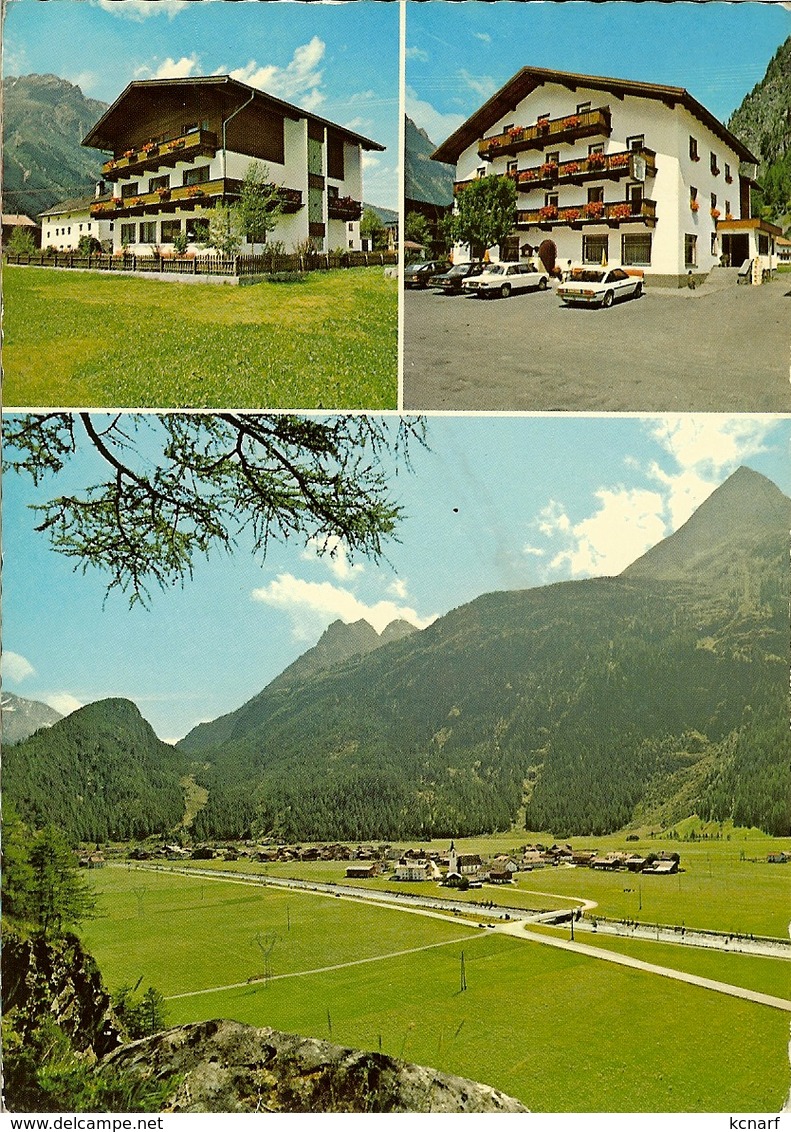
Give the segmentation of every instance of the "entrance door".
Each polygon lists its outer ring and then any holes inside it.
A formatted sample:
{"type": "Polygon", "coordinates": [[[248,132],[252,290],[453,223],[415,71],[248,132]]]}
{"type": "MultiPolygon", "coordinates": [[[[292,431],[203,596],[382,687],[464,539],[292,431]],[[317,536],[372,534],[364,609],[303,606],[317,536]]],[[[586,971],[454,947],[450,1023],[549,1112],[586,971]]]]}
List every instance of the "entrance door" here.
{"type": "Polygon", "coordinates": [[[734,233],[736,234],[722,233],[722,240],[723,254],[728,257],[728,263],[734,267],[740,267],[745,260],[749,258],[749,236],[745,233],[734,233]]]}

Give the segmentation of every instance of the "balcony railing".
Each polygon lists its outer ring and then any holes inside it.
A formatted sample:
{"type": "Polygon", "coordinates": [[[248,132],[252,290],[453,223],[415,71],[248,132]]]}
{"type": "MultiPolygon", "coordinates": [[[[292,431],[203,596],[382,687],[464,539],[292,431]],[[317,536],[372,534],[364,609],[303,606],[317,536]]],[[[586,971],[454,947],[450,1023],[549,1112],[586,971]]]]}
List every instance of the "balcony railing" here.
{"type": "MultiPolygon", "coordinates": [[[[157,213],[170,212],[216,202],[217,199],[236,199],[241,195],[242,183],[239,179],[225,179],[213,180],[190,186],[182,186],[171,189],[163,189],[130,197],[114,198],[110,201],[93,204],[90,210],[92,217],[100,219],[142,215],[153,210],[157,213]]],[[[284,212],[291,213],[298,211],[302,206],[302,191],[279,186],[279,193],[284,212]]]]}
{"type": "Polygon", "coordinates": [[[656,204],[654,200],[642,199],[638,201],[598,202],[559,207],[552,205],[531,209],[521,209],[517,211],[517,228],[537,227],[547,229],[559,226],[569,226],[576,229],[583,225],[605,223],[611,227],[617,227],[623,223],[640,223],[653,227],[656,223],[656,204]]]}
{"type": "Polygon", "coordinates": [[[149,142],[142,146],[127,150],[121,155],[104,163],[101,173],[104,179],[114,181],[122,177],[156,169],[162,166],[173,167],[180,161],[191,161],[200,156],[214,156],[218,147],[217,135],[212,131],[200,130],[160,143],[149,142]]]}
{"type": "Polygon", "coordinates": [[[601,135],[609,137],[611,133],[611,113],[609,107],[602,107],[575,114],[567,115],[561,118],[543,120],[533,125],[522,127],[513,127],[503,133],[481,140],[478,144],[478,155],[485,160],[491,160],[500,155],[513,155],[526,149],[544,149],[547,145],[573,141],[585,137],[601,135]]]}
{"type": "Polygon", "coordinates": [[[355,221],[360,219],[363,210],[361,202],[357,201],[350,197],[332,198],[328,200],[328,217],[331,219],[338,219],[346,221],[355,221]]]}
{"type": "Polygon", "coordinates": [[[183,186],[122,198],[116,197],[109,201],[92,204],[90,211],[92,217],[100,219],[140,215],[152,209],[158,212],[174,212],[179,209],[190,208],[221,198],[239,196],[241,192],[241,181],[234,179],[218,179],[191,186],[183,186]]]}
{"type": "Polygon", "coordinates": [[[587,157],[556,163],[552,162],[506,174],[515,180],[519,191],[528,191],[535,187],[545,187],[557,183],[579,184],[586,181],[607,179],[615,181],[625,176],[634,175],[634,169],[638,159],[643,158],[646,177],[656,175],[655,151],[643,148],[637,150],[627,150],[606,154],[592,154],[587,157]]]}

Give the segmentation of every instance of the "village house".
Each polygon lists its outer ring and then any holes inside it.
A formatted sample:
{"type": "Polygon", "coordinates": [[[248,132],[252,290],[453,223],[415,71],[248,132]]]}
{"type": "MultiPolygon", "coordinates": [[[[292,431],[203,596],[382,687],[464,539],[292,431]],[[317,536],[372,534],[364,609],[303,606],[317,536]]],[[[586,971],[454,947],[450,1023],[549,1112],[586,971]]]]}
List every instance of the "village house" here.
{"type": "MultiPolygon", "coordinates": [[[[266,168],[272,184],[278,186],[283,212],[268,240],[283,242],[288,252],[310,240],[318,250],[361,249],[359,222],[363,210],[362,153],[385,148],[374,141],[227,76],[210,77],[132,81],[89,132],[82,144],[113,155],[103,164],[102,177],[113,185],[111,198],[90,205],[90,219],[112,222],[113,249],[151,254],[152,249],[172,250],[175,241],[196,247],[196,225],[214,205],[238,202],[245,174],[253,161],[266,168]]],[[[247,242],[241,250],[253,250],[247,242]]]]}
{"type": "MultiPolygon", "coordinates": [[[[516,261],[541,251],[546,265],[607,264],[641,271],[650,283],[677,286],[705,275],[724,262],[737,266],[755,256],[759,275],[776,267],[775,241],[781,230],[750,216],[750,189],[758,159],[700,103],[683,88],[530,67],[524,67],[434,151],[433,159],[456,166],[456,197],[475,179],[489,176],[512,177],[517,189],[517,208],[513,233],[499,248],[489,249],[490,258],[516,261]]],[[[456,248],[456,258],[468,258],[484,249],[456,248]]]]}
{"type": "Polygon", "coordinates": [[[411,881],[440,880],[441,874],[435,861],[427,859],[414,859],[404,857],[396,866],[393,873],[393,879],[399,881],[411,881]]]}
{"type": "Polygon", "coordinates": [[[346,877],[352,879],[370,879],[378,875],[380,870],[378,863],[373,861],[368,863],[360,863],[347,866],[345,873],[346,877]]]}
{"type": "Polygon", "coordinates": [[[91,210],[107,205],[111,198],[103,182],[98,182],[93,196],[84,196],[67,200],[41,213],[41,245],[43,249],[54,249],[58,251],[72,251],[77,249],[81,237],[88,236],[97,240],[104,250],[111,250],[113,242],[114,221],[109,214],[94,215],[91,210]]]}
{"type": "Polygon", "coordinates": [[[27,231],[31,236],[36,247],[40,246],[41,240],[41,227],[32,219],[24,214],[2,213],[2,247],[6,248],[14,231],[20,229],[27,231]]]}

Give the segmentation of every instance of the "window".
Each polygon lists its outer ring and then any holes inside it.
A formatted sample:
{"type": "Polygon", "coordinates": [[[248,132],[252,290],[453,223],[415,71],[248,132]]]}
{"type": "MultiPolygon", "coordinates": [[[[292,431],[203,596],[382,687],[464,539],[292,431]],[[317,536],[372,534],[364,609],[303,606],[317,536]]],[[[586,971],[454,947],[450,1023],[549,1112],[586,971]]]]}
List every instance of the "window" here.
{"type": "Polygon", "coordinates": [[[698,143],[695,137],[691,136],[689,138],[689,156],[692,161],[699,161],[698,143]]]}
{"type": "Polygon", "coordinates": [[[759,255],[768,255],[770,250],[769,238],[768,234],[758,233],[758,251],[759,255]]]}
{"type": "Polygon", "coordinates": [[[547,152],[545,155],[545,162],[559,164],[560,160],[560,151],[554,151],[552,152],[547,152]]]}
{"type": "Polygon", "coordinates": [[[79,226],[79,231],[82,232],[83,228],[83,224],[81,223],[79,226]]]}
{"type": "Polygon", "coordinates": [[[599,202],[604,202],[604,190],[603,186],[590,186],[587,191],[587,199],[588,203],[599,202]]]}
{"type": "Polygon", "coordinates": [[[197,185],[208,182],[209,178],[209,166],[201,166],[185,170],[183,174],[183,186],[197,185]]]}
{"type": "Polygon", "coordinates": [[[725,213],[726,219],[732,215],[731,208],[731,203],[728,199],[724,203],[725,213]]]}
{"type": "Polygon", "coordinates": [[[585,235],[582,241],[582,259],[583,263],[594,264],[600,265],[608,259],[608,235],[585,235]]]}
{"type": "Polygon", "coordinates": [[[729,163],[725,163],[724,169],[725,171],[725,179],[727,183],[732,183],[733,178],[731,172],[729,163]]]}
{"type": "Polygon", "coordinates": [[[513,160],[507,162],[507,173],[512,176],[516,176],[517,170],[517,160],[513,160]]]}
{"type": "Polygon", "coordinates": [[[590,112],[591,110],[591,101],[587,101],[582,103],[577,104],[576,112],[578,116],[579,115],[590,112]]]}
{"type": "Polygon", "coordinates": [[[717,194],[712,193],[710,198],[711,202],[710,206],[712,210],[717,210],[717,194]]]}
{"type": "Polygon", "coordinates": [[[156,226],[156,222],[141,222],[139,228],[139,239],[140,243],[146,243],[155,244],[157,241],[156,226]]]}
{"type": "Polygon", "coordinates": [[[641,134],[626,138],[626,148],[631,151],[637,151],[643,149],[645,146],[645,141],[644,134],[641,134]]]}
{"type": "Polygon", "coordinates": [[[596,153],[604,154],[604,144],[600,142],[596,143],[588,145],[588,155],[596,153]]]}
{"type": "Polygon", "coordinates": [[[121,244],[124,245],[136,243],[136,223],[123,223],[121,226],[121,244]]]}
{"type": "Polygon", "coordinates": [[[710,154],[710,169],[713,176],[718,176],[720,172],[720,168],[719,168],[716,154],[712,151],[710,154]]]}
{"type": "Polygon", "coordinates": [[[537,124],[542,123],[549,122],[550,115],[547,111],[547,113],[543,113],[537,116],[537,124]]]}
{"type": "Polygon", "coordinates": [[[476,170],[476,179],[481,179],[486,176],[486,171],[485,167],[478,167],[476,170]]]}
{"type": "Polygon", "coordinates": [[[621,263],[626,266],[651,266],[652,236],[650,232],[637,234],[624,234],[621,238],[621,263]]]}
{"type": "Polygon", "coordinates": [[[627,185],[626,194],[627,199],[632,203],[632,213],[639,213],[641,209],[641,205],[643,200],[643,185],[639,183],[627,185]]]}
{"type": "Polygon", "coordinates": [[[343,136],[332,130],[328,130],[327,137],[327,175],[336,180],[344,181],[345,173],[345,153],[343,136]]]}
{"type": "Polygon", "coordinates": [[[121,186],[121,199],[128,199],[139,195],[139,182],[129,182],[131,183],[121,186]]]}
{"type": "Polygon", "coordinates": [[[151,177],[149,181],[149,192],[154,192],[160,189],[170,189],[170,176],[166,174],[161,176],[151,177]]]}
{"type": "Polygon", "coordinates": [[[697,236],[693,234],[685,234],[684,240],[685,262],[685,267],[689,268],[697,266],[697,236]]]}
{"type": "Polygon", "coordinates": [[[176,236],[181,233],[181,220],[163,220],[161,223],[161,242],[164,244],[174,242],[176,236]]]}
{"type": "Polygon", "coordinates": [[[690,201],[697,201],[698,193],[698,189],[694,186],[690,186],[690,201]]]}
{"type": "Polygon", "coordinates": [[[545,206],[558,208],[559,197],[559,193],[545,193],[545,206]]]}
{"type": "Polygon", "coordinates": [[[331,203],[339,199],[339,188],[336,186],[328,185],[327,190],[328,202],[331,203]]]}
{"type": "Polygon", "coordinates": [[[185,135],[196,132],[200,129],[208,130],[208,121],[202,121],[201,123],[193,122],[183,125],[181,129],[181,134],[185,135]]]}
{"type": "Polygon", "coordinates": [[[711,255],[715,256],[719,255],[718,242],[717,232],[712,232],[711,234],[710,249],[711,255]]]}
{"type": "Polygon", "coordinates": [[[352,222],[348,222],[347,228],[348,228],[348,233],[353,234],[354,230],[354,223],[352,222]]]}

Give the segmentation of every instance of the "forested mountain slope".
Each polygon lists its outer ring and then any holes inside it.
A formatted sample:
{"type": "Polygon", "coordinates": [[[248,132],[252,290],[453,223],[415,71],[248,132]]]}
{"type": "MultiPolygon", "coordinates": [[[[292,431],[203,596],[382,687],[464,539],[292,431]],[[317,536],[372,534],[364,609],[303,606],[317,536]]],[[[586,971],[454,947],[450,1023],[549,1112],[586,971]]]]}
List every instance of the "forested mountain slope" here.
{"type": "Polygon", "coordinates": [[[195,827],[206,833],[273,832],[282,837],[342,838],[450,835],[507,827],[525,806],[526,825],[562,833],[598,833],[680,807],[722,819],[738,814],[777,833],[789,832],[791,784],[787,760],[788,588],[787,555],[791,502],[763,477],[744,469],[708,499],[685,527],[618,577],[571,582],[529,590],[484,595],[408,638],[317,673],[301,683],[273,684],[251,702],[232,739],[207,751],[209,800],[195,827]]]}
{"type": "Polygon", "coordinates": [[[132,703],[122,699],[109,699],[89,704],[3,753],[3,787],[5,797],[14,802],[22,818],[34,827],[55,823],[73,840],[96,841],[142,837],[154,832],[164,832],[179,823],[184,811],[184,795],[178,779],[185,773],[186,758],[173,747],[160,741],[132,703]]]}

